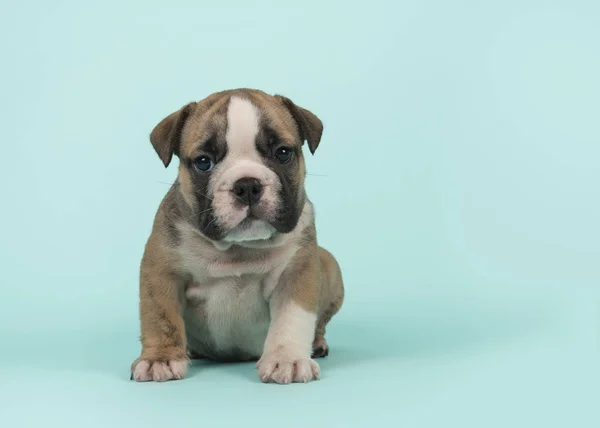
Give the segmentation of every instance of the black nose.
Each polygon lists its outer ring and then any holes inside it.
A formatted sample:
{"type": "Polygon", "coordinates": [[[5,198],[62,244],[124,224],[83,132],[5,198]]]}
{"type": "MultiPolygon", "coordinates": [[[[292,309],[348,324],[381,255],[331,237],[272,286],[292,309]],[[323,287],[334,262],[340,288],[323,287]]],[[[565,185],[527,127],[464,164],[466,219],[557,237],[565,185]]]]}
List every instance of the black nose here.
{"type": "Polygon", "coordinates": [[[238,199],[238,200],[247,205],[254,204],[259,201],[263,191],[263,187],[260,182],[260,181],[254,178],[242,178],[235,182],[233,188],[233,192],[238,199]]]}

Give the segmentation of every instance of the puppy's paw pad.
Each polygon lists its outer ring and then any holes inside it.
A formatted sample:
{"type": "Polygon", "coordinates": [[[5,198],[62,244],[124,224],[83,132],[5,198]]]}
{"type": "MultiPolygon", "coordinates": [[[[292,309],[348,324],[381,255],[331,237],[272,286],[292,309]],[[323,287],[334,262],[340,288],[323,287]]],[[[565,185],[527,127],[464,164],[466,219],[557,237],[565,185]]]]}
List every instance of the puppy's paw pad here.
{"type": "Polygon", "coordinates": [[[188,361],[184,360],[171,360],[167,362],[146,360],[139,360],[134,363],[131,378],[139,382],[153,381],[160,382],[182,379],[186,374],[188,365],[188,361]]]}
{"type": "Polygon", "coordinates": [[[257,365],[260,378],[262,382],[269,383],[288,384],[293,382],[300,383],[305,383],[310,381],[319,379],[320,375],[320,369],[318,364],[313,360],[309,358],[301,359],[287,360],[279,358],[266,358],[260,360],[257,365]]]}

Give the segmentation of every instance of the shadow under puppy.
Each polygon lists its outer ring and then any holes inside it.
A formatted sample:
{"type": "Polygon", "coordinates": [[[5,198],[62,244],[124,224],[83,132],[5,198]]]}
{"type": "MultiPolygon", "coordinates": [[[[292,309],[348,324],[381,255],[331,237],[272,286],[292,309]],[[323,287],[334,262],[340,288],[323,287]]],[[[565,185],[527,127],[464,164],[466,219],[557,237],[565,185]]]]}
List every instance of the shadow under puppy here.
{"type": "Polygon", "coordinates": [[[305,140],[313,155],[319,144],[323,129],[321,121],[312,113],[282,96],[273,96],[257,90],[239,89],[216,93],[199,102],[190,103],[162,120],[151,133],[151,142],[166,168],[175,154],[180,160],[178,178],[161,203],[142,259],[140,281],[141,356],[132,364],[132,378],[138,381],[161,381],[184,378],[190,358],[207,358],[219,361],[256,361],[261,381],[278,383],[305,382],[320,378],[319,366],[313,358],[328,355],[325,333],[326,325],[342,305],[344,293],[340,268],[332,255],[317,244],[313,208],[304,189],[305,167],[302,146],[305,140]]]}

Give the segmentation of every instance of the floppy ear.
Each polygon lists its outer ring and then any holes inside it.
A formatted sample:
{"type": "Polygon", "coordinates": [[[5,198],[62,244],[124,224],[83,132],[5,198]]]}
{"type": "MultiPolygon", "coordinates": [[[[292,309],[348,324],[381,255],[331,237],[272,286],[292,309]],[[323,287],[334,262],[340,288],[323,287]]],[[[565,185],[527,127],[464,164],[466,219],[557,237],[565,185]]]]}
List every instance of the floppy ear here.
{"type": "Polygon", "coordinates": [[[165,167],[168,167],[172,159],[173,154],[179,156],[179,150],[181,133],[187,119],[196,106],[196,102],[192,102],[166,117],[152,130],[150,137],[150,141],[165,167]]]}
{"type": "Polygon", "coordinates": [[[323,130],[323,125],[320,119],[310,111],[296,105],[289,99],[280,95],[275,95],[275,97],[281,101],[291,114],[297,124],[302,141],[307,141],[310,152],[314,154],[320,142],[323,130]]]}

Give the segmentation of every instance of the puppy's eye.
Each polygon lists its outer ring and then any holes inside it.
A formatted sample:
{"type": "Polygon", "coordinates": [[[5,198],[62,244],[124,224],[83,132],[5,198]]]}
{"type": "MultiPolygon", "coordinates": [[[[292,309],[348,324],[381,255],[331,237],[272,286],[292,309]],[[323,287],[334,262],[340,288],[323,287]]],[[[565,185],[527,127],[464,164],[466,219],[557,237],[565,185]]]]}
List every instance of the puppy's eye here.
{"type": "Polygon", "coordinates": [[[208,172],[212,170],[214,166],[214,162],[210,157],[206,155],[203,155],[195,159],[194,164],[195,168],[200,171],[203,172],[208,172]]]}
{"type": "Polygon", "coordinates": [[[292,159],[293,153],[292,149],[291,149],[287,147],[279,147],[275,152],[274,156],[279,162],[283,164],[287,163],[292,159]]]}

